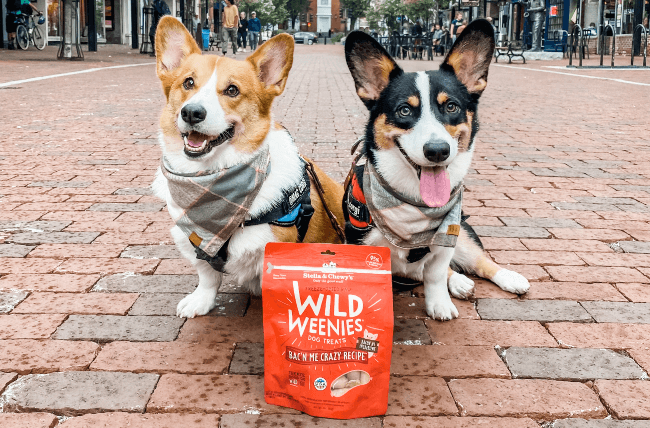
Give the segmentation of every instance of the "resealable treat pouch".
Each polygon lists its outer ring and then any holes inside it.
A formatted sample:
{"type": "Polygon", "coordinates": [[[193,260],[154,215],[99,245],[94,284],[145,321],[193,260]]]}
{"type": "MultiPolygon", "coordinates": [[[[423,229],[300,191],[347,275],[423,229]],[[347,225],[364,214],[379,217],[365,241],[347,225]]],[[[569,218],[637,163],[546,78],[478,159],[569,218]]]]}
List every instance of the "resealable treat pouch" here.
{"type": "Polygon", "coordinates": [[[387,408],[393,333],[393,309],[390,254],[389,248],[363,246],[319,244],[270,243],[266,246],[262,287],[264,334],[264,365],[265,399],[267,403],[297,409],[313,416],[346,419],[383,415],[387,408]]]}

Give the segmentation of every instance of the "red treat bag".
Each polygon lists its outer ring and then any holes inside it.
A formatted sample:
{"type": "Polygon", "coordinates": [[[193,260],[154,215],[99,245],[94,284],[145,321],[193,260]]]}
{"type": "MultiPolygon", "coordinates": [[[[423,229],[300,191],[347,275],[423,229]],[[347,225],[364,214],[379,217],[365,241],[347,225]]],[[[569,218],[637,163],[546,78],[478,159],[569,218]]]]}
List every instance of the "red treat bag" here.
{"type": "Polygon", "coordinates": [[[313,416],[346,419],[383,415],[387,408],[393,333],[393,310],[390,253],[389,248],[362,246],[322,244],[269,243],[266,247],[262,289],[264,332],[265,398],[267,403],[297,409],[313,416]]]}

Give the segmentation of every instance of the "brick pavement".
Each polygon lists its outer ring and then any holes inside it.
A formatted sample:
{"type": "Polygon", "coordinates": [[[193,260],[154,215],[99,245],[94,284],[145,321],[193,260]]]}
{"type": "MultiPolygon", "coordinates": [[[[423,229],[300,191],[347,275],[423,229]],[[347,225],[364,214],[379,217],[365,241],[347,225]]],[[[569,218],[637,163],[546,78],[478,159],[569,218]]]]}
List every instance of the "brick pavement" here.
{"type": "MultiPolygon", "coordinates": [[[[647,107],[648,72],[560,69],[561,62],[493,67],[481,107],[481,127],[464,206],[492,258],[531,279],[531,292],[519,298],[478,279],[474,299],[457,303],[461,318],[443,324],[426,318],[421,287],[395,296],[396,329],[388,416],[346,423],[319,420],[263,403],[261,303],[227,282],[221,287],[218,307],[208,316],[186,321],[173,316],[176,302],[195,287],[198,279],[172,246],[168,230],[171,223],[162,205],[148,191],[160,154],[155,141],[162,96],[150,59],[119,47],[104,47],[82,64],[40,60],[45,53],[3,53],[1,82],[101,67],[144,64],[0,87],[5,107],[0,113],[3,135],[0,156],[0,427],[204,427],[284,426],[371,427],[647,427],[650,423],[650,225],[650,143],[647,107]]],[[[298,46],[286,93],[275,103],[275,116],[293,132],[301,151],[341,181],[350,163],[349,146],[362,132],[367,113],[357,98],[339,46],[298,46]]],[[[402,62],[409,72],[437,67],[436,62],[402,62]]]]}

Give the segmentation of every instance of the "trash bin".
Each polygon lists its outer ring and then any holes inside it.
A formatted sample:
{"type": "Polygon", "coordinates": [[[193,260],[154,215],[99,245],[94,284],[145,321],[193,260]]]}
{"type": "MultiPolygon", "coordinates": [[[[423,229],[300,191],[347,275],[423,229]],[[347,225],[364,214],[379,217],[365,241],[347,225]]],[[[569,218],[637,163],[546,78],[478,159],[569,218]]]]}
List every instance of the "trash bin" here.
{"type": "Polygon", "coordinates": [[[203,41],[203,49],[207,51],[209,49],[210,43],[210,31],[209,26],[208,28],[204,28],[202,31],[203,41]]]}

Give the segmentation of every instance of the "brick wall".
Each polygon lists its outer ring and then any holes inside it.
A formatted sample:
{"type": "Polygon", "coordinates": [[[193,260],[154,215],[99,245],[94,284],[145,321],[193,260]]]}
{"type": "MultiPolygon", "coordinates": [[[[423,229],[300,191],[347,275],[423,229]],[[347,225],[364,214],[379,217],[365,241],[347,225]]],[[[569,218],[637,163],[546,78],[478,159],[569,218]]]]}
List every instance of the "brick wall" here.
{"type": "MultiPolygon", "coordinates": [[[[616,38],[616,55],[629,55],[632,49],[632,35],[618,35],[616,38]]],[[[589,50],[590,54],[596,54],[597,50],[597,44],[598,42],[596,36],[588,42],[589,50]]],[[[611,46],[611,37],[607,37],[605,42],[607,46],[611,46]]],[[[647,48],[647,55],[650,56],[650,44],[647,48]]],[[[650,42],[650,34],[649,36],[649,44],[650,42]]],[[[642,41],[643,44],[643,38],[642,41]]]]}

